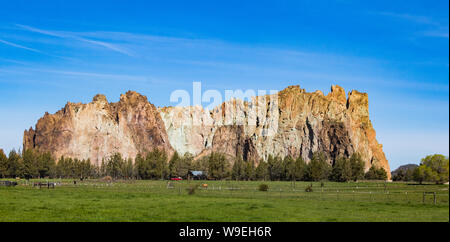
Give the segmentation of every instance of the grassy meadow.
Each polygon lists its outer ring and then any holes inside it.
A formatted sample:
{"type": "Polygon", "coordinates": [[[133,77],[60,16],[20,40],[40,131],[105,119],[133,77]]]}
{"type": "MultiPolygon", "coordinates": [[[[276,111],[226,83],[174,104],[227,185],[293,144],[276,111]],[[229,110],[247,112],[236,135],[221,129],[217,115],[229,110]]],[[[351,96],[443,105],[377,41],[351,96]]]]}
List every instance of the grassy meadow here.
{"type": "Polygon", "coordinates": [[[33,182],[44,182],[48,180],[32,180],[28,182],[20,181],[17,187],[0,187],[0,221],[168,221],[225,221],[248,221],[252,222],[269,221],[441,221],[449,221],[449,196],[448,185],[371,182],[345,183],[321,182],[294,182],[232,181],[171,181],[169,185],[167,181],[117,181],[110,183],[98,180],[77,181],[74,185],[72,180],[51,180],[60,184],[53,189],[32,187],[33,182]],[[268,184],[270,189],[266,192],[257,190],[261,183],[268,184]],[[423,201],[423,192],[436,192],[436,205],[432,194],[427,195],[423,201]],[[187,194],[190,186],[199,186],[192,195],[187,194]],[[313,192],[305,192],[305,188],[312,184],[313,192]],[[209,184],[206,189],[201,184],[209,184]]]}

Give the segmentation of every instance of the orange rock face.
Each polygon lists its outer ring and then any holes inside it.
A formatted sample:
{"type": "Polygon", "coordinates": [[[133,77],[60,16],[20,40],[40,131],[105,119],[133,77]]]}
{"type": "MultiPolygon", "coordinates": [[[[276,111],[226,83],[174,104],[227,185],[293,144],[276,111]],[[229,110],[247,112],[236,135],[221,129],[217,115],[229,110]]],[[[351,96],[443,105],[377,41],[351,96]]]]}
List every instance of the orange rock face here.
{"type": "Polygon", "coordinates": [[[199,107],[167,107],[158,109],[148,102],[146,97],[134,92],[127,92],[118,103],[108,103],[104,95],[97,95],[89,104],[76,104],[68,103],[63,109],[52,115],[46,114],[38,122],[35,128],[24,132],[24,149],[33,148],[51,152],[57,157],[63,156],[85,159],[89,158],[95,164],[116,152],[120,152],[126,157],[134,158],[137,153],[156,148],[164,150],[170,154],[176,151],[181,154],[190,153],[199,158],[212,152],[221,152],[231,158],[241,154],[245,160],[257,162],[267,159],[269,155],[283,157],[290,156],[295,157],[300,156],[308,162],[314,152],[323,151],[331,165],[340,156],[348,157],[356,152],[360,153],[366,164],[366,171],[373,165],[385,168],[389,177],[390,169],[380,144],[376,140],[376,135],[369,118],[367,94],[351,90],[347,98],[344,89],[338,86],[332,86],[330,93],[325,97],[321,91],[309,93],[297,86],[291,86],[276,94],[254,97],[249,101],[233,100],[226,102],[210,111],[199,107]]]}
{"type": "Polygon", "coordinates": [[[128,158],[133,158],[140,152],[150,151],[155,148],[160,149],[172,154],[173,150],[169,142],[164,125],[156,108],[148,102],[146,97],[134,92],[128,92],[121,96],[119,103],[108,103],[104,95],[97,95],[90,104],[77,104],[69,103],[61,110],[54,114],[46,114],[37,122],[35,130],[31,129],[24,132],[24,149],[34,148],[43,151],[49,151],[56,157],[62,156],[83,159],[88,159],[95,164],[101,164],[102,158],[106,158],[117,152],[128,158]]]}

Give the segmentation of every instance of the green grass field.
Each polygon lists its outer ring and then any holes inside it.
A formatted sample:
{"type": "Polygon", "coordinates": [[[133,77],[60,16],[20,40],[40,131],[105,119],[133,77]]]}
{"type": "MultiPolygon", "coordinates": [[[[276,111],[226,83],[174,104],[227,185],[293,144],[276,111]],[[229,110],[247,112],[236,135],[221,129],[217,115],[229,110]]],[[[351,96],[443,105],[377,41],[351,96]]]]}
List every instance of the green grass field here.
{"type": "Polygon", "coordinates": [[[313,192],[305,192],[305,187],[311,184],[310,182],[292,182],[228,181],[180,181],[172,182],[173,188],[167,188],[167,181],[118,181],[111,184],[95,180],[79,182],[75,185],[69,180],[53,180],[62,184],[53,189],[35,188],[30,184],[35,181],[26,182],[22,180],[17,187],[0,187],[0,221],[175,221],[325,221],[449,221],[449,196],[448,185],[419,185],[403,183],[387,183],[377,182],[341,183],[325,182],[323,189],[320,183],[313,183],[313,192]],[[193,185],[199,185],[207,182],[208,188],[200,188],[192,195],[188,195],[187,188],[193,185]],[[257,186],[265,182],[270,188],[268,192],[259,191],[257,186]],[[423,203],[423,191],[436,193],[436,204],[434,204],[433,195],[427,195],[423,203]]]}

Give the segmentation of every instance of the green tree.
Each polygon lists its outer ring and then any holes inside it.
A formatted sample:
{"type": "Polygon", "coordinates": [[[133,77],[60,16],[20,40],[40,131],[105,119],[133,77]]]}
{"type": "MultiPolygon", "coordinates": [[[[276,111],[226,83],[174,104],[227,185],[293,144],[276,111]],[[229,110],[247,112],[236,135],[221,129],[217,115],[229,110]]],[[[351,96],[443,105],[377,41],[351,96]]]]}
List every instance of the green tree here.
{"type": "Polygon", "coordinates": [[[244,174],[244,179],[247,180],[254,180],[255,176],[255,166],[253,162],[251,161],[247,161],[246,163],[245,161],[244,174]]]}
{"type": "Polygon", "coordinates": [[[281,180],[284,176],[285,169],[283,164],[283,160],[281,158],[277,157],[274,158],[272,155],[269,155],[267,162],[268,166],[269,176],[272,181],[278,180],[277,181],[281,180]]]}
{"type": "Polygon", "coordinates": [[[169,161],[169,168],[168,166],[169,172],[169,177],[178,177],[178,168],[181,158],[176,150],[169,161]]]}
{"type": "Polygon", "coordinates": [[[93,176],[95,173],[95,166],[91,164],[90,159],[85,160],[85,159],[81,160],[78,160],[77,164],[77,177],[81,179],[84,179],[93,176]]]}
{"type": "Polygon", "coordinates": [[[360,180],[364,178],[365,172],[364,174],[365,165],[364,161],[362,159],[360,154],[358,153],[353,153],[351,157],[350,158],[350,163],[352,171],[352,175],[351,179],[354,181],[360,180]]]}
{"type": "Polygon", "coordinates": [[[245,164],[241,156],[239,156],[235,158],[235,161],[232,167],[231,175],[233,180],[244,180],[245,176],[245,164]]]}
{"type": "Polygon", "coordinates": [[[206,156],[194,162],[193,163],[191,168],[193,169],[191,170],[201,171],[205,171],[206,173],[209,169],[209,156],[206,156]]]}
{"type": "Polygon", "coordinates": [[[353,178],[352,173],[353,175],[351,162],[350,160],[343,157],[341,157],[336,160],[331,172],[330,176],[330,180],[338,182],[346,182],[352,179],[353,178]]]}
{"type": "Polygon", "coordinates": [[[167,161],[168,160],[167,155],[164,151],[158,149],[154,149],[153,151],[148,153],[146,159],[146,160],[149,164],[150,168],[150,174],[151,178],[156,179],[164,179],[167,177],[169,173],[167,161]]]}
{"type": "Polygon", "coordinates": [[[158,149],[148,152],[145,157],[140,154],[137,155],[135,159],[135,167],[138,178],[143,179],[164,179],[168,177],[170,173],[168,164],[167,160],[167,155],[165,152],[158,149]]]}
{"type": "Polygon", "coordinates": [[[317,152],[315,153],[314,153],[312,158],[310,162],[307,167],[307,173],[306,171],[307,176],[307,180],[314,181],[326,180],[328,177],[331,171],[331,167],[326,160],[325,155],[321,152],[317,152]]]}
{"type": "Polygon", "coordinates": [[[427,156],[421,160],[421,164],[426,166],[430,168],[434,174],[431,175],[430,178],[432,177],[434,182],[441,184],[442,184],[449,181],[449,158],[439,154],[434,154],[436,155],[431,155],[427,156]]]}
{"type": "Polygon", "coordinates": [[[23,159],[19,152],[14,151],[16,150],[11,150],[8,156],[8,172],[7,170],[8,177],[23,177],[25,176],[23,159]]]}
{"type": "Polygon", "coordinates": [[[58,162],[56,165],[56,173],[58,177],[65,178],[73,178],[76,176],[75,171],[76,171],[74,162],[72,158],[65,158],[63,155],[58,161],[58,162]]]}
{"type": "Polygon", "coordinates": [[[264,180],[264,181],[269,179],[269,171],[268,164],[262,160],[261,160],[255,171],[255,178],[258,180],[264,180]]]}
{"type": "Polygon", "coordinates": [[[185,178],[188,176],[190,170],[192,170],[192,165],[194,158],[194,156],[193,155],[189,153],[185,153],[183,157],[181,158],[180,163],[177,170],[178,176],[185,178]]]}
{"type": "Polygon", "coordinates": [[[55,175],[55,168],[56,164],[50,152],[46,152],[44,153],[36,154],[37,168],[39,176],[40,177],[46,177],[48,176],[53,178],[55,175]]]}
{"type": "Polygon", "coordinates": [[[114,178],[122,178],[123,176],[122,172],[123,168],[124,162],[120,153],[115,153],[107,160],[106,165],[106,174],[114,178]]]}
{"type": "Polygon", "coordinates": [[[305,178],[307,170],[307,165],[306,163],[300,155],[295,161],[294,171],[293,176],[294,174],[294,180],[300,180],[298,181],[305,180],[305,178]]]}
{"type": "Polygon", "coordinates": [[[365,175],[365,179],[370,180],[386,180],[387,178],[387,174],[385,169],[381,167],[379,168],[374,165],[373,164],[365,175]]]}
{"type": "Polygon", "coordinates": [[[181,177],[185,178],[188,174],[189,170],[191,169],[191,165],[193,158],[192,154],[187,153],[182,157],[181,158],[177,152],[175,152],[173,156],[171,158],[169,162],[169,176],[172,177],[181,177]]]}
{"type": "Polygon", "coordinates": [[[423,164],[422,164],[414,170],[413,177],[413,179],[421,184],[425,181],[434,182],[437,180],[437,174],[429,167],[423,164]]]}
{"type": "Polygon", "coordinates": [[[135,167],[137,175],[139,179],[149,179],[151,178],[150,173],[150,167],[148,163],[146,161],[145,157],[140,154],[136,154],[138,155],[135,158],[135,167]]]}
{"type": "Polygon", "coordinates": [[[207,160],[208,164],[208,176],[214,179],[219,180],[224,178],[228,176],[229,171],[228,170],[228,166],[227,161],[224,155],[219,153],[215,153],[213,152],[208,158],[207,160]]]}
{"type": "Polygon", "coordinates": [[[23,174],[26,179],[33,178],[39,177],[39,171],[38,169],[39,165],[37,152],[32,149],[28,149],[23,152],[23,157],[22,155],[23,161],[23,174]]]}
{"type": "Polygon", "coordinates": [[[8,177],[9,174],[8,173],[9,168],[8,159],[6,155],[5,154],[1,148],[0,150],[0,176],[1,178],[5,178],[8,177]]]}
{"type": "Polygon", "coordinates": [[[134,170],[133,161],[131,158],[129,158],[125,161],[124,161],[121,173],[122,173],[124,178],[129,179],[133,178],[135,174],[134,170]]]}
{"type": "Polygon", "coordinates": [[[292,181],[296,179],[295,162],[290,156],[288,156],[283,159],[284,173],[282,177],[287,180],[292,181]]]}
{"type": "Polygon", "coordinates": [[[393,182],[394,181],[407,181],[406,176],[406,171],[400,170],[392,177],[393,182]]]}

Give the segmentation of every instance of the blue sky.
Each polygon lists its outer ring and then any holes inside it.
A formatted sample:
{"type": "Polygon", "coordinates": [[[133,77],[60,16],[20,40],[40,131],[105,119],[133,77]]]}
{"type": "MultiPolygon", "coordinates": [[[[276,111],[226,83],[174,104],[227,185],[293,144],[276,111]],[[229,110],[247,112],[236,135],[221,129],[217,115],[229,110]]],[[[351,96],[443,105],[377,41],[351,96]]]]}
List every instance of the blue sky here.
{"type": "Polygon", "coordinates": [[[96,93],[104,93],[110,101],[118,101],[120,94],[130,90],[135,90],[147,96],[156,106],[175,105],[169,102],[170,93],[176,89],[191,90],[193,81],[201,81],[204,89],[280,89],[296,83],[308,91],[322,90],[326,94],[332,84],[339,84],[348,91],[354,89],[369,93],[371,119],[392,168],[408,163],[419,163],[421,158],[428,154],[436,153],[449,154],[449,1],[353,1],[349,0],[319,1],[168,1],[157,3],[146,1],[17,1],[0,1],[0,147],[7,151],[21,147],[24,130],[34,125],[46,111],[53,113],[63,107],[66,102],[89,102],[96,93]]]}

